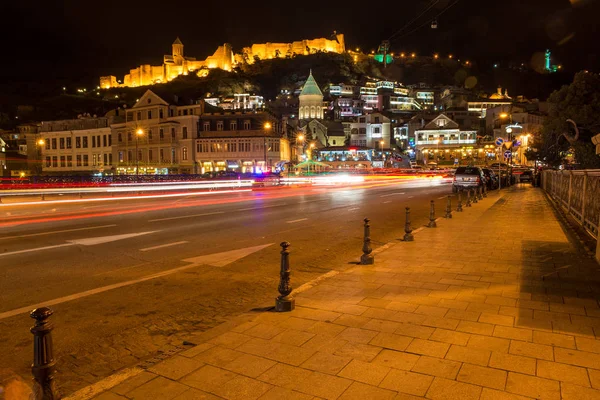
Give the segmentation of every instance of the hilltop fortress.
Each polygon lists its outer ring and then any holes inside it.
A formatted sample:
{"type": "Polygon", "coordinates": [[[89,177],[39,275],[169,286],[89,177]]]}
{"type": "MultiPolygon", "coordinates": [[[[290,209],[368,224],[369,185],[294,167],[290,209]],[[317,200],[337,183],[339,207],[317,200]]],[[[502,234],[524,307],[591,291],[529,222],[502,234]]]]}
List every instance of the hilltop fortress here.
{"type": "Polygon", "coordinates": [[[154,66],[146,64],[130,70],[121,83],[115,76],[100,76],[100,87],[106,89],[117,87],[135,87],[167,82],[181,75],[186,75],[194,70],[200,76],[206,75],[206,69],[218,68],[229,71],[238,64],[246,63],[251,64],[257,60],[292,57],[298,55],[306,55],[318,52],[326,52],[345,53],[344,35],[335,32],[330,39],[322,38],[297,41],[290,43],[271,43],[253,44],[252,46],[243,48],[241,53],[234,55],[231,44],[226,43],[218,47],[215,52],[204,60],[198,60],[193,57],[184,56],[184,46],[178,37],[172,45],[172,54],[163,56],[163,65],[154,66]]]}

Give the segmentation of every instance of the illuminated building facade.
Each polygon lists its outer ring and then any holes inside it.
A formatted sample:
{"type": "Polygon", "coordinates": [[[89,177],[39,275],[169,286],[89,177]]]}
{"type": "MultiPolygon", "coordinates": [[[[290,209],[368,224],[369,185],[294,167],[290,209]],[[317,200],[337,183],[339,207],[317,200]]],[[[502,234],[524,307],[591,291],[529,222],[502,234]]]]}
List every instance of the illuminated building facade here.
{"type": "Polygon", "coordinates": [[[304,55],[313,54],[319,52],[332,52],[341,54],[345,52],[345,43],[343,34],[334,32],[331,38],[321,38],[296,41],[289,43],[273,43],[269,42],[260,44],[253,44],[252,46],[243,48],[242,54],[236,55],[236,62],[240,63],[245,62],[252,64],[256,59],[260,60],[278,58],[289,58],[298,55],[304,55]]]}
{"type": "Polygon", "coordinates": [[[374,113],[369,114],[358,117],[355,121],[350,123],[350,145],[355,146],[377,149],[389,149],[391,137],[390,119],[383,115],[384,114],[374,112],[374,113]]]}

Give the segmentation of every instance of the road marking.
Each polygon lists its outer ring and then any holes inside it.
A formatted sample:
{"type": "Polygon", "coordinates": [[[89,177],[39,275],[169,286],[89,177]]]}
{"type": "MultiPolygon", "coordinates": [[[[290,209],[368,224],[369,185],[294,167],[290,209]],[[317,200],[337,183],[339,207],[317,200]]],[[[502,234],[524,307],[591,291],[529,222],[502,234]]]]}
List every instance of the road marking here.
{"type": "Polygon", "coordinates": [[[149,231],[145,232],[117,235],[100,237],[88,238],[72,240],[68,240],[67,243],[58,245],[48,246],[37,248],[23,250],[3,253],[0,254],[0,257],[4,256],[34,252],[56,248],[71,246],[76,245],[81,245],[88,246],[106,243],[110,242],[129,238],[148,234],[157,232],[159,231],[149,231]]]}
{"type": "Polygon", "coordinates": [[[188,215],[175,217],[164,218],[158,219],[148,220],[148,222],[158,222],[162,221],[173,220],[189,218],[204,216],[216,215],[220,214],[224,214],[224,211],[207,213],[188,215]]]}
{"type": "Polygon", "coordinates": [[[158,249],[173,246],[181,244],[190,243],[187,241],[178,241],[180,242],[176,242],[160,245],[151,247],[140,249],[138,250],[143,252],[158,249]]]}
{"type": "Polygon", "coordinates": [[[287,203],[282,203],[284,204],[279,204],[267,206],[261,207],[255,207],[247,208],[237,209],[237,211],[243,211],[256,210],[260,210],[260,209],[276,207],[283,206],[287,205],[287,203]]]}
{"type": "Polygon", "coordinates": [[[129,378],[138,375],[145,370],[137,366],[132,368],[127,368],[116,373],[92,385],[83,388],[67,397],[68,400],[88,400],[114,387],[129,378]]]}
{"type": "Polygon", "coordinates": [[[389,203],[393,202],[390,200],[388,201],[383,202],[383,204],[389,203]]]}
{"type": "Polygon", "coordinates": [[[379,196],[382,197],[386,197],[396,195],[402,195],[406,193],[401,192],[397,192],[395,193],[388,194],[382,195],[379,196]]]}
{"type": "Polygon", "coordinates": [[[409,196],[408,199],[414,198],[414,196],[409,196]]]}
{"type": "Polygon", "coordinates": [[[172,274],[195,267],[203,265],[210,265],[218,267],[224,266],[265,248],[272,245],[273,243],[245,248],[188,259],[182,261],[192,263],[189,265],[175,268],[136,279],[105,286],[70,295],[50,300],[42,303],[30,305],[16,309],[0,313],[0,320],[24,313],[27,313],[36,308],[44,306],[51,306],[59,304],[115,289],[143,282],[172,274]]]}
{"type": "Polygon", "coordinates": [[[79,228],[74,229],[62,230],[46,232],[32,234],[18,235],[14,236],[0,237],[0,240],[7,239],[19,238],[39,236],[53,234],[58,233],[62,233],[78,231],[89,230],[100,229],[118,226],[115,224],[110,224],[112,225],[107,225],[91,227],[79,228]]]}
{"type": "Polygon", "coordinates": [[[444,199],[448,197],[446,196],[442,196],[437,199],[444,199]]]}
{"type": "Polygon", "coordinates": [[[348,209],[348,211],[352,211],[357,210],[361,207],[356,207],[348,209]]]}
{"type": "Polygon", "coordinates": [[[289,223],[294,223],[304,221],[308,219],[309,218],[303,218],[301,219],[294,220],[288,221],[285,222],[289,223]]]}

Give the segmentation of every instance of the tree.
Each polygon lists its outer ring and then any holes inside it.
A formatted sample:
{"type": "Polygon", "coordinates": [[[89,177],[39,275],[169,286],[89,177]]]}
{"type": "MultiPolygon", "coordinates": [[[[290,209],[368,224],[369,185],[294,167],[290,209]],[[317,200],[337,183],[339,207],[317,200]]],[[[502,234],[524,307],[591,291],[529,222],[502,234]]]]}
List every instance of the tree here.
{"type": "Polygon", "coordinates": [[[576,162],[583,168],[600,168],[600,158],[595,153],[595,148],[590,139],[600,132],[600,77],[596,74],[580,72],[575,75],[573,82],[552,93],[548,99],[549,114],[545,121],[539,138],[534,142],[539,154],[540,159],[552,165],[558,165],[563,163],[566,154],[570,151],[574,152],[576,162]]]}

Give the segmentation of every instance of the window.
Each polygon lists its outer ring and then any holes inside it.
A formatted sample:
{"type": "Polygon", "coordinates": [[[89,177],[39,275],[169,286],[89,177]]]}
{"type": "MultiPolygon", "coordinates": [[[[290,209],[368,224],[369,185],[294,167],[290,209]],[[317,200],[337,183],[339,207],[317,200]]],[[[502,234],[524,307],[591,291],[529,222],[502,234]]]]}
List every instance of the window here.
{"type": "Polygon", "coordinates": [[[132,140],[132,132],[128,132],[127,134],[127,138],[128,142],[131,142],[132,140]]]}
{"type": "Polygon", "coordinates": [[[152,161],[153,159],[153,153],[152,149],[149,149],[148,152],[148,161],[152,161]]]}
{"type": "Polygon", "coordinates": [[[128,162],[132,162],[133,160],[133,155],[131,150],[128,150],[127,154],[127,158],[128,162]]]}
{"type": "Polygon", "coordinates": [[[67,157],[67,167],[70,168],[72,167],[72,157],[73,156],[69,155],[67,157]]]}
{"type": "Polygon", "coordinates": [[[359,123],[365,123],[366,121],[364,117],[360,118],[359,119],[359,123]]]}
{"type": "Polygon", "coordinates": [[[58,158],[57,156],[53,156],[52,159],[52,166],[54,167],[58,167],[58,158]]]}
{"type": "Polygon", "coordinates": [[[45,141],[45,145],[46,149],[51,149],[50,143],[50,139],[46,139],[45,141]]]}
{"type": "Polygon", "coordinates": [[[159,109],[159,118],[161,118],[161,120],[164,116],[164,114],[163,109],[159,109]]]}
{"type": "Polygon", "coordinates": [[[147,113],[147,117],[148,119],[152,119],[152,110],[148,110],[147,113]]]}
{"type": "Polygon", "coordinates": [[[141,112],[137,112],[137,120],[141,120],[142,118],[142,114],[141,112]]]}
{"type": "Polygon", "coordinates": [[[143,160],[143,158],[142,149],[138,149],[137,155],[137,159],[135,160],[141,160],[139,161],[143,160]]]}
{"type": "Polygon", "coordinates": [[[175,138],[176,136],[176,132],[175,128],[171,128],[171,138],[175,138]]]}
{"type": "Polygon", "coordinates": [[[231,121],[230,124],[230,130],[237,130],[237,121],[231,121]]]}
{"type": "Polygon", "coordinates": [[[119,150],[118,155],[119,162],[123,162],[124,160],[124,152],[119,150]]]}
{"type": "Polygon", "coordinates": [[[46,156],[46,167],[50,167],[51,165],[51,158],[50,156],[46,156]]]}
{"type": "Polygon", "coordinates": [[[112,153],[109,153],[108,156],[109,161],[108,165],[112,165],[113,160],[112,159],[112,153]]]}
{"type": "Polygon", "coordinates": [[[101,147],[101,137],[99,134],[97,137],[97,147],[101,147]]]}
{"type": "Polygon", "coordinates": [[[148,104],[152,103],[151,102],[151,98],[148,98],[147,101],[148,104]]]}
{"type": "Polygon", "coordinates": [[[82,156],[80,155],[76,155],[76,165],[77,167],[81,167],[82,165],[82,156]]]}
{"type": "Polygon", "coordinates": [[[94,166],[98,165],[97,164],[96,154],[93,154],[93,160],[92,165],[94,166]]]}
{"type": "Polygon", "coordinates": [[[316,134],[316,127],[313,127],[313,134],[316,134]]]}
{"type": "Polygon", "coordinates": [[[336,140],[334,140],[332,141],[333,145],[336,145],[336,140]]]}
{"type": "Polygon", "coordinates": [[[222,131],[223,129],[223,121],[217,121],[217,131],[222,131]]]}
{"type": "Polygon", "coordinates": [[[244,130],[249,130],[251,129],[251,125],[250,121],[246,120],[244,122],[244,130]]]}
{"type": "Polygon", "coordinates": [[[83,148],[88,148],[88,138],[89,137],[85,136],[83,138],[83,148]]]}
{"type": "Polygon", "coordinates": [[[71,137],[67,137],[66,140],[66,147],[67,149],[71,149],[72,147],[72,139],[71,137]]]}
{"type": "Polygon", "coordinates": [[[187,161],[188,157],[188,151],[187,147],[183,147],[182,150],[182,159],[183,161],[187,161]]]}
{"type": "Polygon", "coordinates": [[[103,156],[104,165],[108,165],[108,154],[106,153],[104,153],[103,156]]]}
{"type": "Polygon", "coordinates": [[[57,142],[56,138],[52,138],[52,149],[57,149],[57,142]]]}
{"type": "Polygon", "coordinates": [[[152,131],[150,128],[148,131],[148,139],[151,140],[152,140],[152,131]]]}
{"type": "Polygon", "coordinates": [[[159,137],[160,139],[164,139],[164,131],[161,127],[159,130],[159,137]]]}
{"type": "Polygon", "coordinates": [[[107,143],[108,143],[107,139],[107,135],[103,135],[103,146],[106,147],[107,147],[107,143]]]}
{"type": "Polygon", "coordinates": [[[60,166],[62,167],[66,167],[66,157],[64,156],[60,156],[60,166]]]}
{"type": "Polygon", "coordinates": [[[187,139],[188,138],[188,134],[187,127],[184,126],[182,129],[182,133],[183,139],[187,139]]]}
{"type": "Polygon", "coordinates": [[[376,116],[378,117],[374,117],[374,123],[380,123],[380,117],[376,116]]]}
{"type": "Polygon", "coordinates": [[[237,152],[237,142],[234,142],[230,143],[230,151],[233,152],[237,152]]]}
{"type": "Polygon", "coordinates": [[[161,148],[159,154],[160,158],[160,162],[163,162],[164,160],[164,149],[161,148]]]}
{"type": "MultiPolygon", "coordinates": [[[[122,134],[120,131],[118,134],[118,142],[121,143],[123,142],[122,134]]],[[[77,147],[79,147],[78,145],[77,147]]]]}
{"type": "Polygon", "coordinates": [[[203,124],[203,131],[210,131],[210,122],[206,121],[203,124]]]}
{"type": "Polygon", "coordinates": [[[108,137],[108,146],[112,146],[112,135],[109,134],[108,137]]]}
{"type": "Polygon", "coordinates": [[[374,133],[376,134],[380,134],[380,127],[374,127],[373,132],[374,133]]]}
{"type": "Polygon", "coordinates": [[[446,125],[447,123],[448,122],[444,119],[439,119],[436,121],[436,125],[439,127],[442,127],[446,125]]]}
{"type": "Polygon", "coordinates": [[[173,147],[171,150],[171,163],[175,163],[176,161],[176,151],[173,147]]]}
{"type": "Polygon", "coordinates": [[[366,135],[366,128],[359,128],[359,135],[366,135]]]}
{"type": "Polygon", "coordinates": [[[95,138],[96,140],[95,136],[92,136],[92,148],[95,148],[96,146],[96,142],[95,138]]]}

